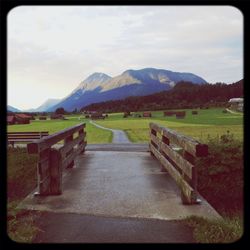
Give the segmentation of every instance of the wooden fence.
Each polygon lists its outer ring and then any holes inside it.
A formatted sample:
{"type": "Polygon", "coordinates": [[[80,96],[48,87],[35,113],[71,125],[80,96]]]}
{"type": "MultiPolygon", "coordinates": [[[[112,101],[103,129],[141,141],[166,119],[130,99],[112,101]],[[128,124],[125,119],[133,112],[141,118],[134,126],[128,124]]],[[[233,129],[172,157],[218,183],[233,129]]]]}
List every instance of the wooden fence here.
{"type": "Polygon", "coordinates": [[[208,152],[208,147],[206,144],[202,144],[195,140],[189,137],[180,134],[167,128],[162,127],[154,123],[150,123],[150,140],[149,147],[152,154],[161,162],[163,168],[167,170],[168,172],[176,182],[180,188],[182,201],[185,204],[194,204],[198,202],[197,197],[197,161],[199,157],[203,157],[207,156],[208,152]]]}
{"type": "Polygon", "coordinates": [[[85,140],[86,134],[84,130],[86,124],[80,124],[61,131],[38,140],[33,141],[27,145],[28,153],[31,154],[38,154],[38,162],[37,166],[38,180],[38,191],[37,195],[57,195],[62,193],[62,170],[65,168],[73,167],[75,157],[79,154],[85,151],[85,147],[87,143],[85,140]],[[62,140],[64,143],[61,148],[56,149],[51,147],[62,140]]]}

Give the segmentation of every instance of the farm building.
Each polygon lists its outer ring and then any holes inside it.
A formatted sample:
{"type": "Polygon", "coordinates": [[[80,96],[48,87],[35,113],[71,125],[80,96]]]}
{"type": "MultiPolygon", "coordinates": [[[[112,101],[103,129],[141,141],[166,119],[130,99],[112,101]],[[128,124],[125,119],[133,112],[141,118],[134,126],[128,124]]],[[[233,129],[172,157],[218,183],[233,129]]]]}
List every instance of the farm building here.
{"type": "Polygon", "coordinates": [[[230,106],[229,107],[230,109],[243,112],[244,103],[244,99],[242,98],[231,98],[228,102],[230,106]]]}
{"type": "Polygon", "coordinates": [[[16,122],[18,124],[29,124],[31,119],[32,119],[32,116],[24,114],[15,114],[16,122]]]}
{"type": "Polygon", "coordinates": [[[12,125],[15,124],[16,119],[14,115],[8,115],[7,118],[7,123],[8,125],[12,125]]]}
{"type": "Polygon", "coordinates": [[[47,120],[47,117],[45,116],[41,116],[40,115],[39,120],[47,120]]]}
{"type": "Polygon", "coordinates": [[[143,112],[143,117],[151,117],[152,116],[151,112],[143,112]]]}
{"type": "Polygon", "coordinates": [[[164,116],[171,116],[175,115],[175,112],[173,111],[164,111],[164,116]]]}
{"type": "Polygon", "coordinates": [[[105,119],[105,116],[101,113],[92,113],[90,117],[91,117],[92,120],[101,119],[105,119]]]}
{"type": "Polygon", "coordinates": [[[185,118],[186,114],[186,112],[184,111],[177,111],[179,112],[175,112],[176,116],[177,119],[181,119],[185,118]]]}
{"type": "Polygon", "coordinates": [[[64,116],[61,114],[51,114],[50,119],[64,119],[64,116]]]}

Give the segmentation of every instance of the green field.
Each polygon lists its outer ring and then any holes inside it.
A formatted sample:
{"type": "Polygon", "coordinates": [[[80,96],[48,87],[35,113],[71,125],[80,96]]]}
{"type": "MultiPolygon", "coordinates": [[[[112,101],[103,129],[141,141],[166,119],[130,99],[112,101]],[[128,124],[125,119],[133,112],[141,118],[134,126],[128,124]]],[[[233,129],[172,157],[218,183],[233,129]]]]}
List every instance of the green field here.
{"type": "MultiPolygon", "coordinates": [[[[190,110],[186,110],[186,117],[183,119],[176,119],[176,117],[164,117],[162,111],[158,111],[152,112],[152,118],[135,118],[131,117],[127,118],[123,118],[123,113],[117,113],[109,114],[108,118],[104,120],[98,120],[97,123],[105,127],[124,130],[132,142],[148,142],[149,124],[151,121],[174,130],[178,131],[183,134],[193,137],[203,142],[207,141],[208,137],[218,137],[224,134],[228,131],[233,134],[236,139],[243,140],[243,114],[241,113],[234,114],[228,113],[223,113],[221,108],[214,109],[198,110],[198,115],[192,115],[190,110]]],[[[47,131],[51,134],[66,128],[73,126],[82,122],[86,122],[87,140],[89,144],[94,143],[110,143],[112,140],[112,133],[109,131],[97,128],[89,123],[87,119],[83,119],[79,120],[79,115],[70,115],[65,117],[69,120],[54,120],[38,121],[40,120],[31,121],[31,124],[19,125],[14,125],[8,126],[8,132],[31,131],[47,131]]]]}
{"type": "Polygon", "coordinates": [[[154,122],[174,130],[178,131],[183,134],[193,137],[201,141],[206,142],[209,136],[212,137],[218,137],[224,134],[228,131],[233,134],[236,139],[243,140],[243,114],[241,113],[234,114],[228,113],[223,113],[222,109],[216,109],[198,110],[198,115],[192,115],[191,110],[186,110],[186,117],[183,119],[176,119],[176,116],[170,117],[164,117],[162,111],[152,112],[152,118],[135,118],[131,117],[127,118],[123,118],[123,113],[111,114],[108,119],[104,120],[98,120],[97,123],[105,127],[116,129],[121,129],[125,131],[132,142],[148,142],[149,126],[149,122],[154,122]]]}
{"type": "Polygon", "coordinates": [[[112,132],[105,130],[97,128],[84,119],[79,120],[79,116],[66,116],[68,120],[41,120],[43,121],[37,120],[31,121],[31,124],[9,125],[6,131],[11,132],[19,132],[24,131],[22,132],[35,131],[49,131],[49,135],[59,131],[64,129],[84,122],[86,123],[87,141],[89,144],[100,143],[110,143],[112,140],[112,132]]]}

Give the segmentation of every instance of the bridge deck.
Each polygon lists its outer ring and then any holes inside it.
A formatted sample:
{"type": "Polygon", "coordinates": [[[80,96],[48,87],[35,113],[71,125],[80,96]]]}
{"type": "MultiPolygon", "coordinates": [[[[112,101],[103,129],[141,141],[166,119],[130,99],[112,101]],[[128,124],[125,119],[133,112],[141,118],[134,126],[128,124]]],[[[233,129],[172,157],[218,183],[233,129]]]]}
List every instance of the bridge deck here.
{"type": "Polygon", "coordinates": [[[190,215],[196,215],[211,218],[219,217],[215,210],[201,197],[202,203],[198,205],[182,205],[179,190],[170,176],[165,172],[161,172],[160,164],[147,151],[147,145],[132,145],[133,150],[127,150],[121,145],[110,145],[89,145],[85,153],[75,160],[75,167],[66,171],[63,177],[63,194],[59,196],[38,197],[34,197],[33,192],[18,206],[21,208],[55,212],[60,213],[75,213],[80,214],[132,218],[153,218],[167,220],[174,220],[183,218],[190,215]]]}

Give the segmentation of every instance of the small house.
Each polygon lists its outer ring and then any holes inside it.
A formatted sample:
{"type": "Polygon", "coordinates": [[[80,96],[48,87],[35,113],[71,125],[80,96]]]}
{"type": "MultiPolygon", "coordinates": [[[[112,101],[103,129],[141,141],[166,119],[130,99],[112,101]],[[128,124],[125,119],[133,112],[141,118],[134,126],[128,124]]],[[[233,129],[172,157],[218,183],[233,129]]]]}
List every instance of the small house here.
{"type": "Polygon", "coordinates": [[[16,120],[15,116],[13,115],[8,115],[7,118],[7,123],[8,125],[12,125],[15,124],[16,120]]]}
{"type": "Polygon", "coordinates": [[[177,119],[181,119],[185,118],[186,114],[186,112],[184,111],[177,111],[179,112],[175,112],[176,116],[177,119]]]}
{"type": "Polygon", "coordinates": [[[17,114],[15,115],[16,121],[16,123],[19,124],[29,124],[32,117],[30,115],[22,114],[17,114]]]}
{"type": "Polygon", "coordinates": [[[173,111],[164,111],[164,116],[171,116],[175,115],[175,112],[173,111]]]}
{"type": "Polygon", "coordinates": [[[229,108],[233,110],[243,112],[244,102],[243,98],[232,98],[228,101],[229,105],[229,108]]]}
{"type": "Polygon", "coordinates": [[[103,119],[105,119],[105,116],[101,113],[92,113],[90,117],[92,120],[103,119]]]}
{"type": "Polygon", "coordinates": [[[64,119],[64,116],[61,114],[51,114],[50,118],[51,120],[56,119],[64,119]]]}
{"type": "Polygon", "coordinates": [[[152,116],[151,112],[143,112],[143,117],[152,117],[152,116]]]}
{"type": "Polygon", "coordinates": [[[45,116],[41,116],[40,115],[39,120],[47,120],[47,117],[45,116]]]}

